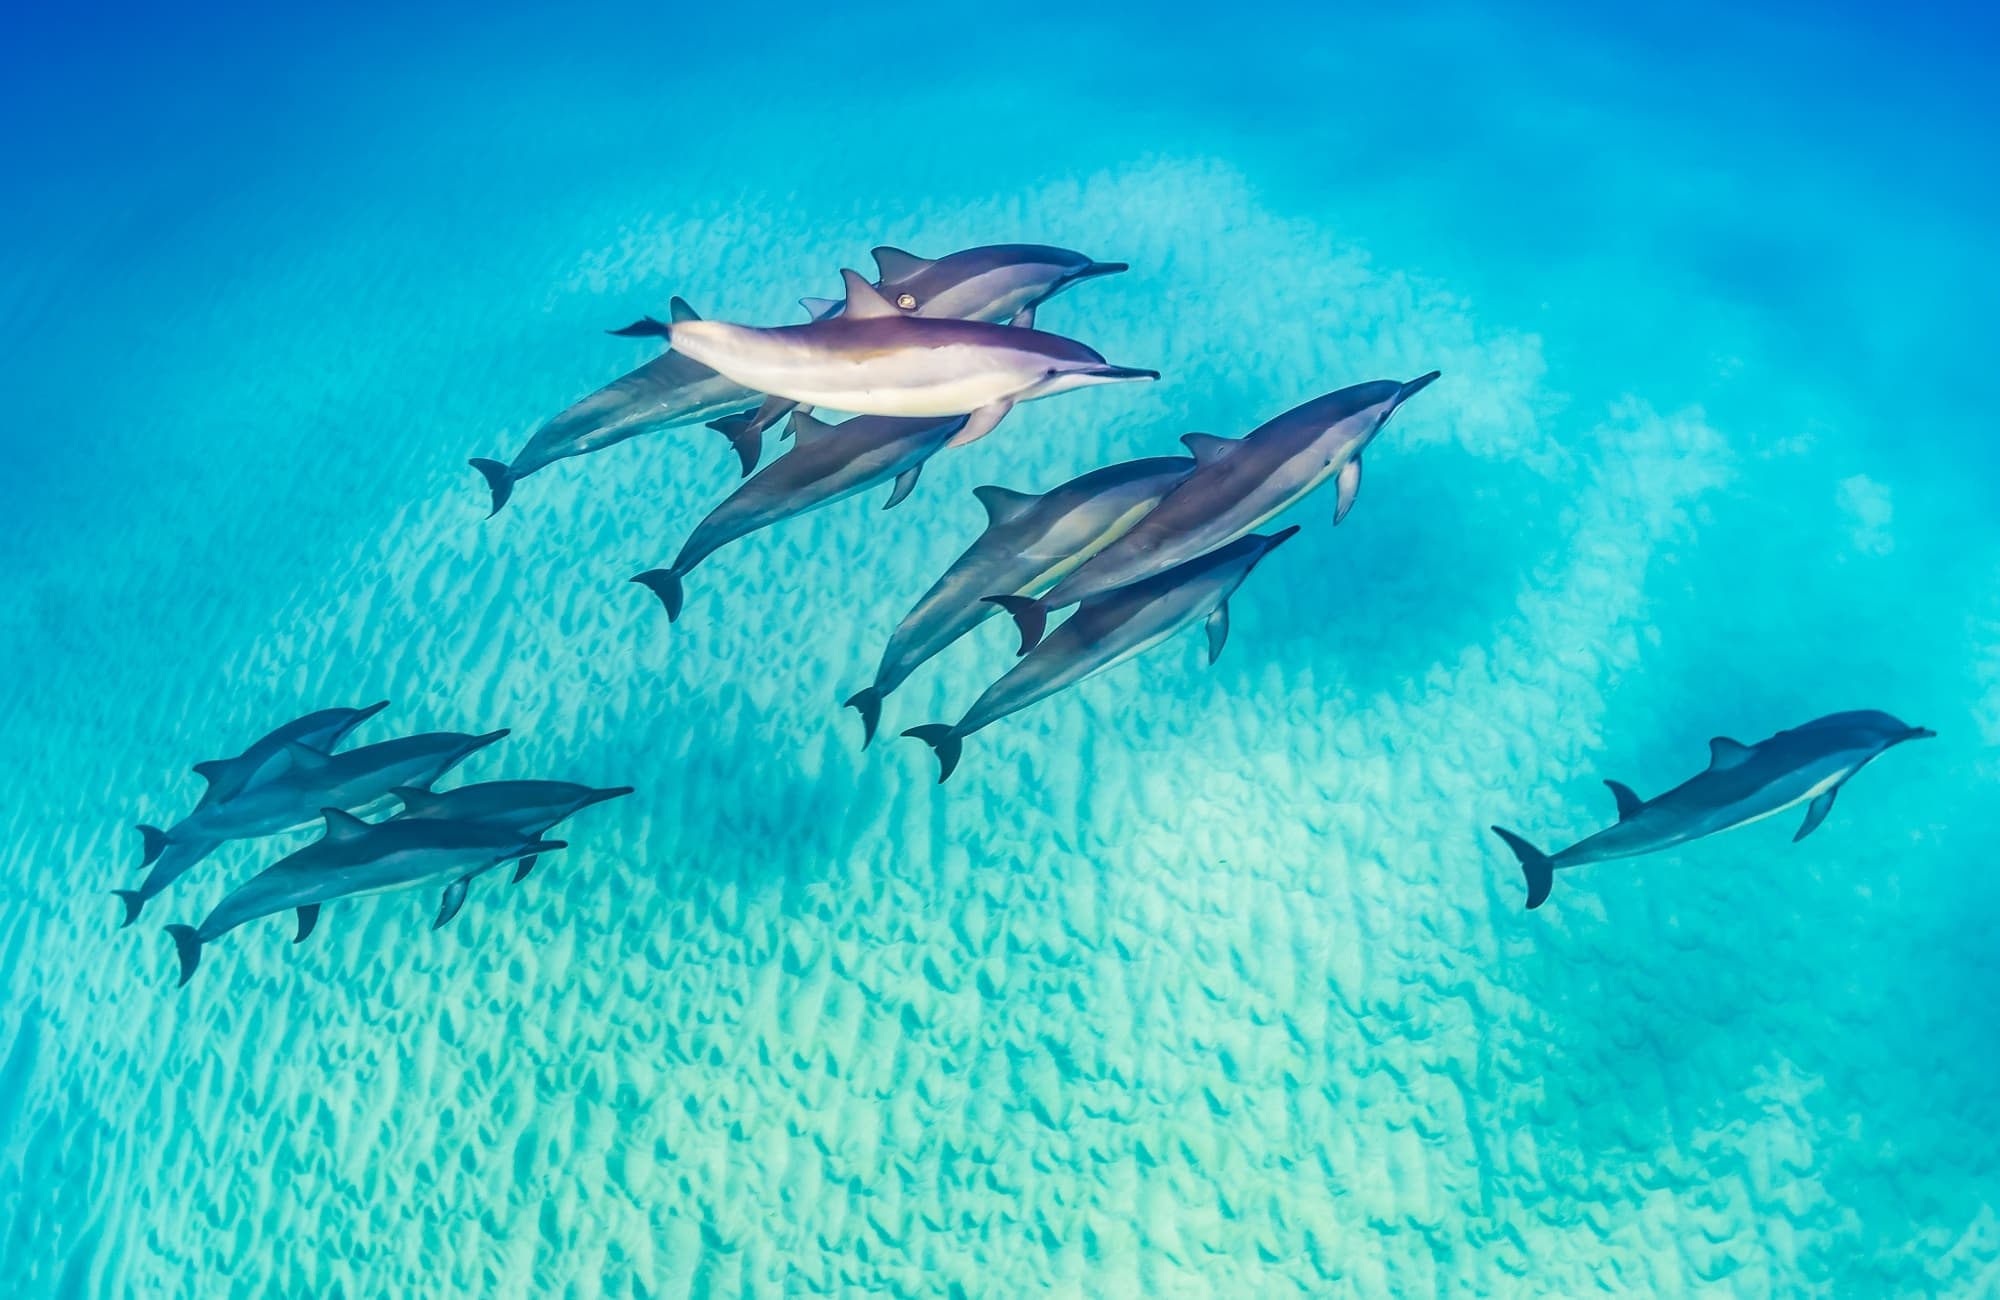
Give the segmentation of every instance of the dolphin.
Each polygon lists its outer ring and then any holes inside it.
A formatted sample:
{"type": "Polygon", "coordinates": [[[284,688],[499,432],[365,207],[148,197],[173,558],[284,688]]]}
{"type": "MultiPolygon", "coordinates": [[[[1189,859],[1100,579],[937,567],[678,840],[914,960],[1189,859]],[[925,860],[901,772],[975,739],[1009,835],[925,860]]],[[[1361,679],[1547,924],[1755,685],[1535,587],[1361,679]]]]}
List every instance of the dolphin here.
{"type": "Polygon", "coordinates": [[[397,890],[450,878],[435,929],[454,917],[474,876],[498,863],[562,849],[563,841],[544,841],[508,827],[468,822],[400,818],[372,825],[333,807],[324,809],[325,835],[256,875],[223,898],[198,927],[171,925],[165,927],[175,944],[180,967],[179,985],[186,986],[199,963],[202,947],[246,922],[294,909],[299,913],[295,942],[303,942],[315,929],[320,907],[329,901],[397,890]]]}
{"type": "MultiPolygon", "coordinates": [[[[398,819],[477,822],[483,825],[503,827],[532,840],[586,807],[633,793],[633,787],[597,788],[557,781],[503,780],[469,785],[442,792],[402,786],[392,792],[404,807],[398,819]]],[[[519,883],[535,866],[535,857],[522,857],[512,879],[519,883]]]]}
{"type": "MultiPolygon", "coordinates": [[[[684,353],[669,351],[574,403],[539,428],[510,463],[476,457],[468,462],[484,476],[493,498],[489,518],[505,506],[520,479],[562,459],[599,451],[635,436],[712,420],[721,415],[756,407],[764,396],[726,379],[684,353]]],[[[731,435],[746,475],[753,469],[761,451],[761,428],[731,435]]],[[[674,298],[671,313],[675,322],[700,319],[684,300],[674,298]]],[[[635,334],[651,332],[643,322],[612,333],[635,334]]],[[[670,327],[651,322],[662,334],[670,327]]]]}
{"type": "Polygon", "coordinates": [[[922,725],[902,733],[932,746],[940,765],[939,784],[948,778],[958,764],[964,739],[985,726],[1148,650],[1197,620],[1207,619],[1208,662],[1215,663],[1228,636],[1228,600],[1263,557],[1299,530],[1293,525],[1270,535],[1250,535],[1174,568],[1084,602],[1077,613],[983,693],[956,725],[922,725]]]}
{"type": "Polygon", "coordinates": [[[1156,457],[1110,465],[1081,475],[1037,497],[990,485],[973,490],[988,514],[988,527],[921,598],[892,633],[872,683],[844,702],[862,715],[865,748],[876,732],[883,700],[923,663],[960,639],[997,610],[982,597],[996,591],[1026,596],[1045,589],[1129,530],[1196,466],[1188,457],[1156,457]]]}
{"type": "Polygon", "coordinates": [[[1351,511],[1360,482],[1362,452],[1400,405],[1439,377],[1436,370],[1406,383],[1374,380],[1316,398],[1272,419],[1236,441],[1197,433],[1182,437],[1198,467],[1136,526],[1038,599],[1005,593],[995,599],[1014,616],[1021,632],[1023,654],[1041,640],[1050,612],[1171,568],[1259,528],[1332,478],[1338,479],[1335,525],[1351,511]]]}
{"type": "MultiPolygon", "coordinates": [[[[905,314],[975,320],[1032,327],[1037,307],[1077,283],[1126,271],[1126,263],[1098,262],[1079,252],[1045,245],[1001,244],[965,249],[938,259],[925,259],[888,245],[871,250],[880,275],[872,287],[905,314]]],[[[799,300],[815,321],[840,313],[843,303],[833,299],[807,298],[799,300]]]]}
{"type": "Polygon", "coordinates": [[[690,570],[720,547],[760,529],[833,502],[893,478],[895,483],[884,509],[900,504],[913,490],[925,461],[942,448],[965,425],[965,418],[860,416],[838,425],[828,425],[799,411],[792,416],[795,447],[753,476],[698,524],[670,568],[650,570],[631,579],[656,593],[671,620],[678,620],[683,600],[682,580],[690,570]]]}
{"type": "Polygon", "coordinates": [[[1887,713],[1872,710],[1843,712],[1825,716],[1750,746],[1722,736],[1711,739],[1709,767],[1689,780],[1652,800],[1643,800],[1619,781],[1605,781],[1617,802],[1618,822],[1554,854],[1545,854],[1518,835],[1497,825],[1491,828],[1517,856],[1527,881],[1527,908],[1536,909],[1550,896],[1555,870],[1654,853],[1779,814],[1804,802],[1808,811],[1792,840],[1802,840],[1824,822],[1842,785],[1885,751],[1906,741],[1935,737],[1934,730],[1909,726],[1887,713]]]}
{"type": "Polygon", "coordinates": [[[226,801],[248,787],[271,779],[289,769],[288,744],[297,743],[316,750],[330,751],[363,722],[389,707],[386,700],[360,708],[327,708],[310,713],[270,731],[232,758],[196,762],[191,769],[208,783],[199,804],[204,805],[226,801]]]}
{"type": "Polygon", "coordinates": [[[803,404],[884,416],[970,416],[953,445],[963,445],[989,433],[1015,403],[1091,385],[1157,379],[1159,372],[1112,365],[1084,344],[1038,330],[904,314],[852,270],[841,271],[848,293],[840,316],[803,325],[759,328],[713,321],[679,321],[670,327],[671,347],[743,385],[803,404]]]}
{"type": "Polygon", "coordinates": [[[143,905],[226,841],[272,836],[310,825],[325,806],[363,812],[386,800],[397,786],[428,786],[476,751],[508,735],[505,729],[481,735],[445,732],[398,738],[330,755],[295,743],[286,746],[291,766],[285,774],[249,788],[228,801],[201,807],[167,830],[141,825],[151,870],[137,890],[112,890],[126,905],[125,926],[136,920],[143,905]]]}

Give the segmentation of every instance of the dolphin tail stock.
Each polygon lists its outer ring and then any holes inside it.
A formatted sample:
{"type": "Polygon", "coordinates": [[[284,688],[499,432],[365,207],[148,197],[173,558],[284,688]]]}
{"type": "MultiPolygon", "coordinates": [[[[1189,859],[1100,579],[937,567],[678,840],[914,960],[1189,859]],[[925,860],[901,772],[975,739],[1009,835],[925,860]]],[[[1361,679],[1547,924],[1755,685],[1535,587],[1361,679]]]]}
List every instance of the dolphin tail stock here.
{"type": "Polygon", "coordinates": [[[944,724],[929,724],[908,729],[902,733],[905,737],[918,739],[932,748],[939,764],[940,772],[937,784],[943,784],[955,771],[962,753],[963,737],[959,735],[955,727],[944,724]]]}
{"type": "Polygon", "coordinates": [[[844,707],[854,708],[859,714],[864,728],[862,750],[868,748],[878,728],[884,694],[878,687],[872,685],[857,692],[844,702],[844,707]]]}
{"type": "Polygon", "coordinates": [[[1015,621],[1022,638],[1018,655],[1026,655],[1038,645],[1046,633],[1049,608],[1046,603],[1037,598],[1019,595],[996,595],[983,598],[987,602],[1005,610],[1015,621]]]}
{"type": "Polygon", "coordinates": [[[148,897],[141,890],[113,890],[112,893],[120,900],[124,907],[124,915],[119,928],[129,927],[138,919],[148,897]]]}
{"type": "Polygon", "coordinates": [[[135,827],[142,836],[143,844],[143,855],[140,867],[150,866],[168,846],[169,835],[158,827],[147,824],[139,824],[135,827]]]}
{"type": "Polygon", "coordinates": [[[1530,910],[1538,908],[1549,896],[1552,889],[1554,864],[1551,858],[1526,840],[1510,831],[1496,825],[1489,828],[1515,853],[1527,882],[1526,907],[1530,910]]]}
{"type": "Polygon", "coordinates": [[[483,475],[493,498],[487,519],[497,515],[510,499],[516,480],[511,470],[507,465],[495,460],[483,458],[471,458],[468,463],[483,475]]]}
{"type": "Polygon", "coordinates": [[[180,968],[177,987],[184,987],[191,979],[198,965],[203,941],[195,928],[187,925],[167,925],[166,930],[174,942],[180,968]]]}
{"type": "Polygon", "coordinates": [[[664,608],[671,623],[677,621],[682,611],[684,595],[682,573],[672,568],[650,570],[635,576],[630,581],[644,586],[655,594],[664,608]]]}

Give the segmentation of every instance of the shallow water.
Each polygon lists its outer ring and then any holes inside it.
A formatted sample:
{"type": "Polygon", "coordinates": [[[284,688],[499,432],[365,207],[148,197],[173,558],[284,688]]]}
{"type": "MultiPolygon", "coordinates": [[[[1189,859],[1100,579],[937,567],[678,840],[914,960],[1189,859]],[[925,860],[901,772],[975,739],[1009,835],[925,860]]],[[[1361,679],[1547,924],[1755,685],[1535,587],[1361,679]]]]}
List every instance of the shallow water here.
{"type": "Polygon", "coordinates": [[[0,1292],[16,1295],[790,1295],[1965,1294],[2000,1289],[2000,1104],[1992,1084],[2000,646],[1990,314],[1993,92],[1979,84],[1992,21],[1970,14],[1481,12],[1153,11],[1143,18],[931,6],[726,17],[644,5],[569,19],[524,8],[400,15],[97,14],[5,43],[0,330],[7,394],[0,749],[12,771],[0,819],[0,1292]],[[626,578],[664,561],[736,476],[726,444],[700,427],[640,439],[535,474],[496,520],[466,456],[507,455],[556,409],[657,351],[601,333],[685,296],[710,316],[777,321],[881,242],[925,253],[1016,238],[1071,246],[1135,269],[1066,293],[1038,321],[1165,379],[1050,398],[932,466],[902,507],[860,497],[724,550],[692,574],[678,625],[626,578]],[[1171,454],[1189,429],[1232,435],[1331,387],[1443,370],[1371,449],[1361,501],[1336,534],[1328,492],[1234,600],[1231,644],[1211,670],[1197,633],[975,737],[949,786],[901,728],[954,716],[1012,656],[1006,628],[990,623],[892,696],[874,749],[837,702],[866,681],[892,624],[982,523],[973,485],[1039,490],[1116,457],[1171,454]],[[229,936],[182,991],[155,921],[188,920],[298,840],[230,845],[121,932],[109,890],[137,880],[134,822],[171,820],[200,794],[188,769],[309,708],[395,700],[363,733],[513,727],[463,772],[640,787],[565,828],[572,845],[517,889],[484,877],[454,925],[433,934],[429,893],[330,907],[304,948],[275,920],[229,936]],[[1858,776],[1823,829],[1793,845],[1791,816],[1655,858],[1566,873],[1534,914],[1490,822],[1555,847],[1610,820],[1609,776],[1654,795],[1700,767],[1711,734],[1752,738],[1847,708],[1883,708],[1941,733],[1858,776]]]}

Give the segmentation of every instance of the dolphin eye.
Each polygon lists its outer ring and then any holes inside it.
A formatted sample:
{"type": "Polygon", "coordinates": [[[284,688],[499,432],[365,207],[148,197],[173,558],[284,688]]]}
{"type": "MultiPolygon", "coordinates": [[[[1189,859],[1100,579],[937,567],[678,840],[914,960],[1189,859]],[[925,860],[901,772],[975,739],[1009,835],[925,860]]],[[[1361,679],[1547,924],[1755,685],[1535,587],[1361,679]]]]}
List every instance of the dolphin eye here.
{"type": "Polygon", "coordinates": [[[906,292],[899,295],[896,301],[896,305],[903,310],[914,310],[918,304],[917,298],[913,294],[906,292]]]}
{"type": "Polygon", "coordinates": [[[1058,369],[1052,367],[1045,371],[1045,377],[1051,378],[1056,377],[1059,373],[1058,369]]]}

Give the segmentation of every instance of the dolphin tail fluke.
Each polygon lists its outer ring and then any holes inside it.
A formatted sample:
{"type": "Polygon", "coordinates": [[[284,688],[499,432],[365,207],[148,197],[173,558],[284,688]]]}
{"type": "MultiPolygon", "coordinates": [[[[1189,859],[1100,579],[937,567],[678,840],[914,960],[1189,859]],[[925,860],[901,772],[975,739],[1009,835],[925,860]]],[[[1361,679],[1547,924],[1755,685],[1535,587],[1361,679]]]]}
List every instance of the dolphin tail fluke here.
{"type": "Polygon", "coordinates": [[[120,928],[129,927],[138,919],[146,901],[146,897],[142,892],[135,890],[113,890],[112,892],[123,904],[125,911],[123,919],[120,924],[120,928]]]}
{"type": "Polygon", "coordinates": [[[743,477],[747,477],[755,471],[761,458],[763,427],[757,421],[755,412],[748,412],[712,421],[707,427],[723,434],[729,441],[738,456],[743,477]]]}
{"type": "Polygon", "coordinates": [[[630,580],[646,587],[656,595],[667,612],[670,622],[677,621],[682,611],[684,594],[681,575],[672,569],[654,569],[636,576],[630,580]]]}
{"type": "Polygon", "coordinates": [[[1519,836],[1499,826],[1492,826],[1491,830],[1503,840],[1514,853],[1519,861],[1527,883],[1527,908],[1531,910],[1539,907],[1549,896],[1552,889],[1554,865],[1550,857],[1519,836]]]}
{"type": "Polygon", "coordinates": [[[854,708],[860,715],[864,729],[863,749],[868,748],[878,727],[883,699],[883,692],[873,685],[859,691],[844,702],[845,707],[854,708]]]}
{"type": "Polygon", "coordinates": [[[141,867],[150,866],[167,847],[168,837],[166,833],[155,826],[140,823],[136,828],[142,836],[143,844],[143,855],[141,867]]]}
{"type": "Polygon", "coordinates": [[[954,771],[961,757],[963,740],[954,727],[943,724],[930,724],[909,729],[902,733],[906,737],[918,739],[933,748],[941,770],[937,782],[942,785],[954,771]]]}
{"type": "Polygon", "coordinates": [[[494,517],[507,503],[515,486],[515,478],[508,466],[498,461],[482,458],[472,458],[468,463],[483,475],[491,493],[492,501],[488,518],[494,517]]]}
{"type": "Polygon", "coordinates": [[[199,963],[202,941],[196,928],[184,925],[168,925],[165,930],[173,938],[180,967],[180,972],[177,987],[184,987],[192,977],[199,963]]]}
{"type": "Polygon", "coordinates": [[[997,595],[984,598],[986,602],[998,606],[1014,618],[1020,632],[1021,642],[1018,654],[1025,655],[1035,648],[1046,634],[1048,606],[1039,599],[1018,595],[997,595]]]}

